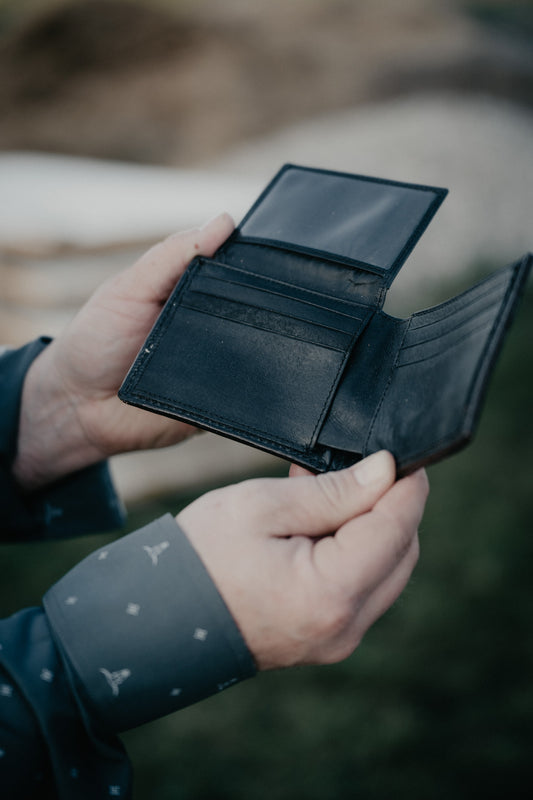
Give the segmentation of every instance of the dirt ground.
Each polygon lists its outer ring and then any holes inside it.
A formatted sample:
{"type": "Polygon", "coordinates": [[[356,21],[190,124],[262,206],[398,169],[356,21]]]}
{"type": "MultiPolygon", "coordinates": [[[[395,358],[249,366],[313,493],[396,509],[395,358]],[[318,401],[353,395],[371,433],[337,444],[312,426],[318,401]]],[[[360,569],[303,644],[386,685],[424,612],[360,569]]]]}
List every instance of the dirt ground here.
{"type": "Polygon", "coordinates": [[[40,2],[5,0],[0,7],[0,149],[31,149],[153,163],[193,166],[218,156],[231,146],[319,114],[355,107],[377,100],[431,89],[494,94],[528,106],[533,103],[533,51],[530,44],[533,14],[530,4],[511,0],[488,3],[430,0],[264,0],[199,0],[191,2],[108,0],[80,0],[40,2]]]}

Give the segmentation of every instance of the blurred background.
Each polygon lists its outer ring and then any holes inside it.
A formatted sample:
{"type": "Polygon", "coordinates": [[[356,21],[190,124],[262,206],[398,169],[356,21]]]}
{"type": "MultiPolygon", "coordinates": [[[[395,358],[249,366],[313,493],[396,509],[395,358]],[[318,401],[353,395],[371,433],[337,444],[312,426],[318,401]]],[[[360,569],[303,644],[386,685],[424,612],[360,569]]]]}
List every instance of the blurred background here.
{"type": "MultiPolygon", "coordinates": [[[[0,0],[0,342],[16,345],[40,334],[55,335],[102,279],[128,264],[160,237],[227,209],[238,221],[274,172],[287,161],[449,188],[449,196],[395,282],[386,308],[403,315],[445,299],[532,248],[533,142],[533,3],[528,0],[206,0],[0,0]]],[[[533,294],[529,287],[496,369],[474,445],[429,471],[432,490],[421,531],[422,557],[404,597],[369,633],[356,653],[341,665],[267,674],[177,714],[127,733],[124,738],[135,766],[137,800],[304,800],[417,798],[530,797],[533,791],[533,654],[531,569],[533,564],[532,372],[533,294]]],[[[114,458],[112,469],[129,511],[128,531],[210,489],[252,475],[286,475],[285,462],[212,435],[204,434],[174,449],[114,458]]],[[[84,555],[124,531],[60,543],[4,546],[0,551],[0,612],[4,615],[38,601],[48,586],[84,555]]]]}

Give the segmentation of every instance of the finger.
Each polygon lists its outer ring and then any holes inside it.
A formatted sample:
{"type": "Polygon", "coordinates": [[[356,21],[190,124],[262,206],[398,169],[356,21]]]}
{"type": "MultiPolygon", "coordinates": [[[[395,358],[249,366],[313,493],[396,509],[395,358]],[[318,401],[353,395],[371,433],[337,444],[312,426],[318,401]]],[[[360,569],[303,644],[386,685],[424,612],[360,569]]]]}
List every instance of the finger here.
{"type": "Polygon", "coordinates": [[[339,529],[335,536],[322,540],[316,544],[314,553],[315,563],[327,578],[343,586],[346,592],[355,592],[364,597],[389,576],[412,546],[423,512],[428,491],[427,479],[424,471],[419,471],[399,481],[377,501],[371,511],[351,520],[339,529]]]}
{"type": "Polygon", "coordinates": [[[418,558],[418,537],[415,535],[408,550],[387,578],[364,597],[358,592],[356,596],[345,596],[345,617],[349,624],[339,626],[336,636],[327,640],[323,650],[316,650],[314,654],[319,663],[332,663],[342,660],[347,657],[357,648],[366,632],[390,607],[398,598],[407,585],[418,558]]]}
{"type": "Polygon", "coordinates": [[[229,214],[224,213],[209,221],[201,228],[173,234],[147,251],[136,263],[122,274],[122,283],[130,298],[147,302],[164,303],[191,260],[197,255],[211,256],[233,231],[234,223],[229,214]]]}
{"type": "Polygon", "coordinates": [[[380,451],[361,461],[356,465],[344,470],[326,473],[316,476],[297,476],[290,480],[276,480],[276,491],[265,492],[263,486],[250,497],[256,516],[269,518],[271,535],[288,536],[295,535],[320,536],[335,531],[348,520],[369,510],[395,480],[395,464],[392,455],[386,451],[380,451]]]}
{"type": "Polygon", "coordinates": [[[370,592],[359,613],[357,622],[361,636],[395,603],[406,587],[419,558],[419,537],[415,534],[405,555],[394,568],[387,578],[370,592]]]}

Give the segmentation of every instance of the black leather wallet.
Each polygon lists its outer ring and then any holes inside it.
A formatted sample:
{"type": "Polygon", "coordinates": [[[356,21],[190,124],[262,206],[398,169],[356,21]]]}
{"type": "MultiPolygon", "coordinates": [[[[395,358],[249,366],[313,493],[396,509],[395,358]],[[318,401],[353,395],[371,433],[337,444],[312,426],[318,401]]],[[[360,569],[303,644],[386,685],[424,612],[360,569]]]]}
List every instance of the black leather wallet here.
{"type": "Polygon", "coordinates": [[[213,258],[196,257],[174,290],[122,385],[118,396],[125,402],[185,421],[286,458],[316,471],[342,468],[383,447],[395,454],[399,476],[463,447],[472,437],[490,373],[533,261],[530,254],[451,300],[402,320],[381,311],[387,290],[447,193],[443,189],[285,164],[213,258]]]}

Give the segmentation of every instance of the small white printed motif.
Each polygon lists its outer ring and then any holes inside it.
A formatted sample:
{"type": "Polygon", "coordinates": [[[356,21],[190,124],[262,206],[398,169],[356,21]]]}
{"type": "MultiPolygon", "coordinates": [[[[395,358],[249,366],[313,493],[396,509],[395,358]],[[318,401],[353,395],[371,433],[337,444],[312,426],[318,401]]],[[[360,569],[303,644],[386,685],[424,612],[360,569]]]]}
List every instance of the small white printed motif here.
{"type": "Polygon", "coordinates": [[[232,678],[224,682],[218,684],[217,687],[218,691],[222,691],[229,687],[238,682],[238,678],[232,678]]]}
{"type": "Polygon", "coordinates": [[[177,688],[173,688],[170,693],[170,696],[175,697],[180,695],[182,690],[183,689],[179,688],[175,687],[177,688]]]}
{"type": "Polygon", "coordinates": [[[13,693],[13,688],[11,685],[5,684],[0,684],[0,696],[9,697],[11,697],[13,693]]]}
{"type": "Polygon", "coordinates": [[[103,674],[111,689],[114,697],[119,695],[119,687],[125,680],[131,676],[131,671],[127,668],[111,672],[104,668],[100,668],[100,672],[103,674]]]}
{"type": "Polygon", "coordinates": [[[154,566],[157,566],[159,557],[169,546],[169,541],[164,541],[159,544],[152,546],[143,545],[143,548],[149,556],[154,566]]]}
{"type": "Polygon", "coordinates": [[[46,668],[42,668],[40,675],[40,678],[44,681],[50,683],[53,681],[54,675],[52,671],[46,668]]]}
{"type": "Polygon", "coordinates": [[[133,603],[131,602],[127,604],[126,613],[132,616],[138,616],[141,608],[139,604],[133,603]]]}
{"type": "Polygon", "coordinates": [[[76,604],[76,603],[78,599],[76,596],[70,596],[65,600],[65,604],[68,605],[72,606],[72,605],[76,604]]]}
{"type": "Polygon", "coordinates": [[[199,627],[197,628],[196,628],[192,637],[200,641],[205,641],[208,635],[208,631],[205,629],[199,627]]]}
{"type": "Polygon", "coordinates": [[[112,796],[120,796],[121,794],[121,790],[120,786],[116,785],[110,785],[109,788],[109,795],[112,796]]]}
{"type": "Polygon", "coordinates": [[[48,526],[54,519],[63,516],[63,508],[53,506],[49,503],[44,503],[44,510],[45,522],[48,526]]]}
{"type": "Polygon", "coordinates": [[[102,550],[98,555],[98,560],[104,560],[106,559],[108,555],[108,551],[106,550],[102,550]]]}

